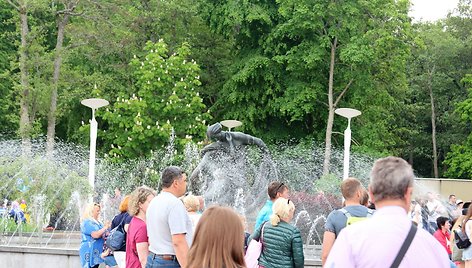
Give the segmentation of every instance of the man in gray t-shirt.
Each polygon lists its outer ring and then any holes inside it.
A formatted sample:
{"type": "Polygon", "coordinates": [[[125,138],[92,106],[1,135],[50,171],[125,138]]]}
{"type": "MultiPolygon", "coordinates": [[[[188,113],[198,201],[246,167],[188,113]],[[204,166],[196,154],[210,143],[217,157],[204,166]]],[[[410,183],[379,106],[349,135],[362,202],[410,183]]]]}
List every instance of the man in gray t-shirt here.
{"type": "Polygon", "coordinates": [[[179,167],[170,166],[163,171],[161,179],[162,187],[163,188],[159,195],[153,198],[148,207],[146,215],[146,219],[147,231],[149,239],[149,247],[150,253],[148,257],[146,267],[159,267],[163,266],[168,267],[187,267],[187,256],[188,250],[192,242],[193,234],[192,223],[183,204],[178,198],[186,192],[187,176],[179,167]]]}
{"type": "Polygon", "coordinates": [[[322,251],[322,265],[324,265],[335,240],[343,228],[345,228],[349,217],[369,217],[374,212],[362,205],[360,205],[365,189],[357,178],[348,178],[341,183],[341,191],[345,201],[345,206],[344,208],[332,211],[328,216],[325,225],[325,230],[323,238],[322,251]]]}

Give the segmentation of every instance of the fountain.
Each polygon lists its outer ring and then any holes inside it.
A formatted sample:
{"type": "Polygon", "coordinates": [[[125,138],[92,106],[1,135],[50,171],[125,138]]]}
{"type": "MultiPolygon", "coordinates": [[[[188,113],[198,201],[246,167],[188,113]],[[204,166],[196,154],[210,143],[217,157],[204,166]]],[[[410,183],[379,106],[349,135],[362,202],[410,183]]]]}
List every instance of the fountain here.
{"type": "MultiPolygon", "coordinates": [[[[308,251],[321,245],[326,217],[329,212],[341,206],[341,197],[338,186],[342,180],[343,150],[332,150],[332,174],[326,177],[322,177],[323,147],[313,142],[308,141],[300,143],[288,142],[270,146],[270,155],[263,153],[259,148],[252,146],[235,149],[232,155],[213,153],[200,158],[198,147],[195,143],[188,143],[184,150],[184,158],[177,159],[172,137],[166,149],[154,151],[151,157],[118,164],[99,158],[97,158],[95,187],[97,191],[95,199],[103,202],[118,185],[124,193],[130,193],[136,186],[144,184],[157,189],[159,185],[160,170],[171,164],[178,164],[188,171],[196,170],[198,165],[205,165],[205,173],[197,172],[195,179],[189,181],[189,190],[196,194],[203,194],[207,205],[214,203],[231,205],[240,213],[246,215],[249,231],[252,231],[257,213],[267,198],[267,186],[271,180],[280,180],[290,187],[291,199],[296,205],[295,217],[292,223],[300,229],[306,247],[308,260],[318,253],[308,251]]],[[[0,142],[0,198],[17,199],[26,199],[28,205],[29,223],[25,225],[13,225],[4,217],[0,218],[0,261],[11,257],[12,252],[24,254],[34,251],[43,254],[67,256],[72,268],[78,264],[78,249],[80,242],[79,228],[80,224],[79,216],[83,204],[87,202],[91,189],[88,182],[88,150],[84,147],[58,142],[51,159],[45,155],[45,141],[40,139],[33,142],[32,155],[26,158],[21,155],[21,142],[17,140],[5,140],[0,142]],[[43,231],[52,215],[56,220],[53,231],[43,231]]],[[[358,178],[367,186],[373,159],[353,152],[351,157],[350,175],[358,178]]],[[[102,214],[107,219],[114,217],[113,212],[102,214]]],[[[27,259],[25,255],[20,255],[19,259],[27,259]]],[[[11,265],[18,266],[17,262],[11,265]]]]}

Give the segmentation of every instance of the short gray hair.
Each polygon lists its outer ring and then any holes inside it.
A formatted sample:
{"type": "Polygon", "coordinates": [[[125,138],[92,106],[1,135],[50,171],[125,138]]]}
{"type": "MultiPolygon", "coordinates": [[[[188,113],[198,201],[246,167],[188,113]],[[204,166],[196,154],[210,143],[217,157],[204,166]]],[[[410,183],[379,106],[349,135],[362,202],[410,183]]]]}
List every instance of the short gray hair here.
{"type": "Polygon", "coordinates": [[[386,199],[403,199],[408,187],[412,187],[413,185],[415,176],[411,165],[403,159],[396,157],[391,156],[379,159],[375,162],[371,172],[370,187],[372,193],[376,202],[386,199]]]}

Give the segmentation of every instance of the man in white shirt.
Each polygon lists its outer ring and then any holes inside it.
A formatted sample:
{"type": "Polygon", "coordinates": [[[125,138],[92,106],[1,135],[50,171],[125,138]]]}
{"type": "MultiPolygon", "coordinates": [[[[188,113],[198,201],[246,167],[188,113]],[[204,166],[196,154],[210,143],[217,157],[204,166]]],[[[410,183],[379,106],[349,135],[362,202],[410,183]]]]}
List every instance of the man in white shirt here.
{"type": "Polygon", "coordinates": [[[187,267],[187,256],[188,250],[192,242],[193,235],[192,224],[184,205],[178,198],[184,195],[186,191],[187,181],[187,177],[185,173],[181,168],[174,166],[170,166],[163,170],[161,178],[162,190],[158,196],[154,197],[150,203],[146,213],[146,219],[147,231],[149,239],[149,247],[150,253],[147,260],[146,268],[163,267],[187,267]]]}

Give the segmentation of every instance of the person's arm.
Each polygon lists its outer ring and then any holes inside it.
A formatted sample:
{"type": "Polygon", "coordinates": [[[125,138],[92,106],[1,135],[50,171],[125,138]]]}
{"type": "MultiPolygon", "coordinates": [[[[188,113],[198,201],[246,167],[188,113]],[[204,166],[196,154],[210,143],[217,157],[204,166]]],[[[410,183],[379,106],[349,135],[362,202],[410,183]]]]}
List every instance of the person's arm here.
{"type": "Polygon", "coordinates": [[[323,268],[325,264],[332,247],[335,241],[336,237],[335,238],[335,233],[329,231],[325,231],[323,236],[322,251],[321,256],[322,264],[323,268]]]}
{"type": "Polygon", "coordinates": [[[260,147],[262,149],[266,149],[267,147],[263,141],[259,138],[240,132],[226,132],[226,135],[231,135],[231,139],[234,145],[256,145],[260,147]]]}
{"type": "Polygon", "coordinates": [[[142,243],[137,243],[136,246],[138,257],[142,268],[145,268],[148,255],[149,255],[149,243],[147,242],[140,242],[142,243]]]}
{"type": "Polygon", "coordinates": [[[248,239],[248,245],[249,243],[252,239],[259,241],[261,230],[261,225],[259,225],[250,236],[248,239]]]}
{"type": "Polygon", "coordinates": [[[261,210],[258,215],[256,219],[256,221],[255,225],[254,230],[257,230],[266,219],[267,221],[267,216],[268,212],[265,205],[261,210]]]}
{"type": "Polygon", "coordinates": [[[91,233],[91,237],[97,239],[102,237],[103,235],[107,230],[110,226],[110,223],[108,222],[106,223],[105,223],[104,227],[98,230],[92,231],[91,233]]]}
{"type": "Polygon", "coordinates": [[[186,240],[186,234],[176,234],[172,235],[172,241],[176,256],[181,267],[184,268],[187,266],[187,256],[189,248],[189,247],[186,240]]]}

